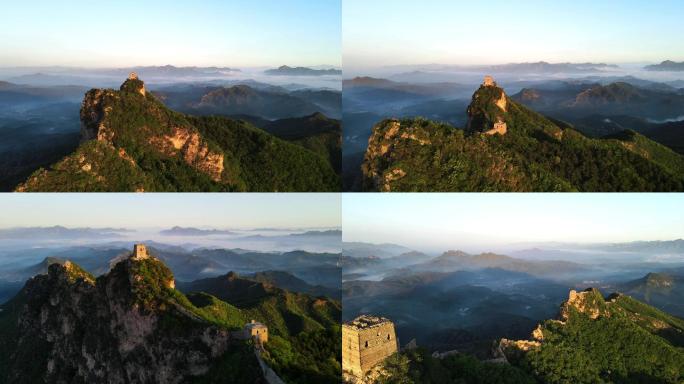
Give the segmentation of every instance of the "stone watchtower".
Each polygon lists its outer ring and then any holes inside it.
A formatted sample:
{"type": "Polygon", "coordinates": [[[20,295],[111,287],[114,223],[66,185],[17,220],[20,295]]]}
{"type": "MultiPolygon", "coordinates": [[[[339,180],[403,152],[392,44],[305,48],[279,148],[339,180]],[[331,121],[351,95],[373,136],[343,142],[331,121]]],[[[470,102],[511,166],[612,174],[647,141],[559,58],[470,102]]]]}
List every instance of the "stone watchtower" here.
{"type": "Polygon", "coordinates": [[[245,338],[252,338],[257,342],[262,344],[268,342],[268,328],[263,324],[252,319],[251,322],[246,324],[243,329],[245,334],[245,338]]]}
{"type": "Polygon", "coordinates": [[[380,363],[394,353],[398,352],[398,341],[395,333],[394,324],[386,318],[363,315],[351,321],[342,325],[342,370],[357,377],[362,377],[374,366],[380,363]]]}
{"type": "Polygon", "coordinates": [[[132,84],[135,88],[133,89],[142,95],[142,96],[146,96],[146,89],[143,81],[140,80],[136,72],[130,72],[128,78],[124,84],[125,86],[128,82],[128,84],[132,84]]]}
{"type": "Polygon", "coordinates": [[[132,256],[133,259],[140,260],[149,258],[149,255],[147,251],[146,246],[143,244],[135,244],[132,256]]]}
{"type": "Polygon", "coordinates": [[[486,75],[482,84],[485,87],[496,87],[496,83],[491,75],[486,75]]]}

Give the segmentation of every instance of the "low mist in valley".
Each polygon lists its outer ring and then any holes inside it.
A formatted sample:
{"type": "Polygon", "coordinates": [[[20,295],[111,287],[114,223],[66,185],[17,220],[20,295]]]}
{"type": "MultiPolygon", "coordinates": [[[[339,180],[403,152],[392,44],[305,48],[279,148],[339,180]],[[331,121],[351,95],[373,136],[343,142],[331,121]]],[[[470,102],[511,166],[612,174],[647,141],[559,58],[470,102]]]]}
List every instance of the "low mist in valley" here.
{"type": "Polygon", "coordinates": [[[281,288],[337,297],[339,293],[340,279],[339,257],[342,232],[334,228],[296,228],[288,229],[268,228],[219,230],[215,229],[184,227],[132,229],[126,228],[68,228],[60,226],[0,229],[0,303],[8,300],[21,288],[26,280],[38,273],[46,273],[49,264],[69,260],[76,263],[96,276],[107,273],[116,261],[129,255],[134,243],[145,243],[154,256],[162,260],[173,271],[177,280],[188,282],[198,279],[223,275],[229,272],[235,272],[246,277],[259,277],[281,288]]]}
{"type": "Polygon", "coordinates": [[[527,339],[540,321],[557,318],[561,304],[567,301],[571,290],[598,289],[605,297],[618,291],[675,316],[684,317],[684,245],[682,220],[677,213],[682,201],[679,195],[633,194],[433,194],[427,198],[422,194],[351,194],[343,199],[344,233],[341,258],[342,276],[343,320],[348,321],[362,314],[387,317],[394,322],[402,346],[415,339],[418,345],[432,351],[460,351],[489,359],[493,342],[502,338],[516,340],[527,339]]]}
{"type": "Polygon", "coordinates": [[[570,289],[581,290],[594,286],[605,293],[620,292],[628,294],[678,316],[684,316],[681,298],[684,293],[684,239],[659,242],[636,242],[613,244],[574,244],[538,243],[532,248],[516,245],[498,245],[495,252],[487,251],[473,253],[455,250],[440,252],[423,252],[398,245],[344,242],[342,256],[343,298],[343,319],[347,321],[361,314],[381,315],[394,320],[402,344],[415,338],[420,346],[433,350],[457,349],[487,356],[492,340],[500,338],[526,338],[539,321],[557,316],[560,303],[566,300],[570,289]],[[675,282],[664,289],[657,282],[662,279],[675,282]]]}
{"type": "Polygon", "coordinates": [[[400,65],[376,67],[345,67],[343,86],[344,152],[344,178],[346,190],[360,190],[361,164],[373,126],[384,119],[420,117],[449,124],[463,130],[467,123],[466,109],[485,75],[491,75],[512,99],[545,116],[570,125],[588,137],[599,138],[629,129],[642,134],[680,153],[684,150],[681,129],[684,120],[681,112],[684,107],[684,71],[653,69],[649,66],[657,63],[623,63],[615,64],[593,63],[550,63],[543,61],[494,65],[400,65]]]}

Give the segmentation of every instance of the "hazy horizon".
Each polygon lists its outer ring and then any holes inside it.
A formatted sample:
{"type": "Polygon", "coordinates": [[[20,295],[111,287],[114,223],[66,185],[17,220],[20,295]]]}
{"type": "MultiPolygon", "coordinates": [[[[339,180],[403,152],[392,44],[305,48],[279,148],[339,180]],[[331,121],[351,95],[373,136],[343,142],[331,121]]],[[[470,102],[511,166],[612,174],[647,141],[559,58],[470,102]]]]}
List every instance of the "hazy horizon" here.
{"type": "Polygon", "coordinates": [[[678,37],[684,33],[684,27],[679,20],[684,4],[673,0],[645,4],[641,2],[611,0],[598,3],[587,0],[563,3],[535,0],[522,3],[497,0],[486,2],[457,2],[442,0],[431,0],[422,2],[378,0],[371,3],[359,0],[346,0],[342,9],[343,51],[345,69],[371,68],[389,65],[416,65],[416,56],[424,63],[474,65],[489,65],[545,61],[549,62],[638,63],[658,63],[665,60],[684,61],[684,53],[678,37]]]}
{"type": "Polygon", "coordinates": [[[47,194],[8,194],[0,203],[0,211],[4,212],[0,220],[0,229],[23,227],[48,227],[58,225],[74,228],[92,227],[137,228],[143,229],[156,228],[169,228],[175,226],[225,229],[234,228],[339,228],[340,218],[340,196],[335,194],[317,194],[313,195],[296,193],[280,194],[265,193],[233,194],[210,193],[206,194],[187,193],[159,194],[152,193],[140,194],[47,194]]]}
{"type": "Polygon", "coordinates": [[[60,3],[43,0],[34,0],[4,5],[5,16],[0,31],[0,67],[63,66],[88,68],[162,65],[173,63],[177,66],[262,67],[286,65],[297,66],[341,65],[341,2],[313,2],[302,0],[283,2],[268,0],[257,2],[238,0],[227,3],[215,0],[211,0],[198,4],[154,0],[142,3],[127,0],[114,3],[94,3],[83,0],[60,3]]]}
{"type": "Polygon", "coordinates": [[[461,248],[467,250],[497,250],[515,245],[530,245],[542,243],[614,243],[638,241],[664,241],[684,238],[684,220],[679,213],[684,209],[684,196],[655,194],[565,194],[492,194],[484,193],[462,194],[434,193],[427,200],[423,194],[382,194],[378,196],[366,194],[346,194],[342,199],[343,242],[393,243],[419,250],[443,251],[461,248]]]}

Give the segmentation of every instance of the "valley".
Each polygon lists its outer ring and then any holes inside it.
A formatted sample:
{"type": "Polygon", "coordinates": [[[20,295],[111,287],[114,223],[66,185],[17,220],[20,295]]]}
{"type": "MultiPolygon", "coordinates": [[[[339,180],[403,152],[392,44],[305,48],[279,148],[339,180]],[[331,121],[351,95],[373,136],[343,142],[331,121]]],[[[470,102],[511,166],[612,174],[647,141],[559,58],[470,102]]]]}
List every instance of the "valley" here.
{"type": "MultiPolygon", "coordinates": [[[[34,76],[29,68],[0,71],[0,77],[9,79],[0,83],[0,137],[4,138],[0,151],[3,166],[0,170],[0,190],[46,190],[49,183],[52,189],[76,188],[80,190],[291,190],[339,190],[339,176],[341,169],[341,94],[331,79],[338,75],[308,76],[274,76],[249,70],[243,71],[227,68],[165,67],[138,67],[107,70],[43,69],[43,73],[34,76]],[[111,156],[112,152],[91,143],[84,148],[79,148],[95,137],[85,135],[83,116],[90,101],[84,99],[88,85],[111,87],[127,75],[126,70],[139,71],[153,79],[146,87],[147,97],[164,106],[202,121],[190,124],[207,126],[203,141],[212,141],[222,148],[223,160],[215,153],[215,175],[196,175],[182,162],[167,159],[168,151],[163,150],[162,158],[144,148],[145,158],[127,156],[139,166],[128,170],[129,166],[111,156]],[[256,163],[258,167],[279,176],[281,180],[268,186],[250,176],[245,176],[239,164],[256,163]],[[53,179],[28,187],[25,183],[38,170],[48,169],[57,166],[60,182],[53,179]],[[75,151],[88,158],[91,170],[85,171],[68,159],[75,151]],[[285,142],[275,151],[266,151],[262,143],[272,137],[269,133],[285,142]],[[278,170],[281,163],[288,167],[299,167],[293,161],[308,165],[305,169],[286,174],[278,170]],[[85,181],[95,165],[102,164],[103,168],[95,177],[108,182],[85,181]],[[149,175],[151,165],[144,165],[140,162],[168,169],[160,177],[149,175]],[[217,183],[218,173],[222,167],[233,175],[217,183]],[[131,175],[126,181],[117,176],[122,171],[131,175]],[[234,147],[249,147],[248,153],[242,153],[234,147]],[[288,160],[277,158],[283,151],[287,153],[288,160]],[[212,121],[205,116],[217,116],[212,121]]],[[[132,107],[126,103],[130,116],[120,116],[127,125],[146,118],[138,112],[151,112],[150,105],[132,107]]],[[[121,125],[117,137],[124,135],[123,130],[136,131],[142,127],[121,125]]],[[[132,152],[138,151],[121,144],[112,142],[117,149],[132,152]]],[[[137,141],[148,141],[147,134],[140,132],[137,141]]],[[[199,163],[191,155],[185,163],[199,163]]]]}
{"type": "MultiPolygon", "coordinates": [[[[388,242],[383,244],[353,242],[344,244],[342,254],[343,323],[365,314],[390,319],[396,330],[399,354],[388,355],[384,362],[367,372],[368,383],[410,379],[416,382],[446,383],[456,379],[479,382],[487,377],[497,383],[580,381],[609,367],[612,375],[622,375],[616,382],[628,378],[663,378],[666,383],[681,375],[682,318],[684,318],[684,308],[679,304],[684,293],[684,262],[682,262],[682,241],[613,243],[613,244],[536,244],[535,248],[510,248],[504,252],[469,253],[461,251],[422,252],[388,242]],[[629,367],[627,351],[636,347],[626,332],[634,332],[640,339],[645,328],[650,335],[648,353],[672,356],[673,366],[661,371],[629,367]],[[606,318],[601,324],[590,325],[581,316],[595,316],[587,306],[573,301],[573,293],[588,290],[586,294],[603,302],[603,294],[612,294],[605,299],[608,305],[619,306],[621,314],[617,320],[602,312],[597,316],[606,318]],[[611,348],[612,343],[623,343],[624,357],[615,357],[616,361],[603,363],[599,356],[608,356],[614,352],[596,352],[590,356],[569,352],[559,337],[568,338],[566,343],[600,343],[577,351],[594,351],[597,348],[611,348]],[[566,328],[558,328],[556,319],[565,315],[566,328]],[[596,365],[580,369],[580,362],[589,359],[596,365]],[[576,308],[583,314],[569,314],[576,308]],[[576,330],[575,327],[590,327],[591,329],[576,330]],[[609,332],[598,336],[594,332],[609,332]]],[[[630,367],[644,367],[645,360],[635,359],[630,367]]]]}

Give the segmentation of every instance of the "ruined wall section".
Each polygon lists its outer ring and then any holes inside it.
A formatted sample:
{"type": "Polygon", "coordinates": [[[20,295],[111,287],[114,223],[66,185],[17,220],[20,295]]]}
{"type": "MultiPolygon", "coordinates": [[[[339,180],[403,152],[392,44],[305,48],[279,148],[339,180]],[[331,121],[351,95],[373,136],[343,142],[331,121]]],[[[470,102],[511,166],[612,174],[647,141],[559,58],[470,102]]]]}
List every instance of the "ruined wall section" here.
{"type": "Polygon", "coordinates": [[[342,328],[342,364],[343,370],[356,376],[361,377],[374,366],[380,363],[389,356],[398,351],[398,342],[395,331],[394,324],[389,320],[361,327],[345,324],[342,328]]]}

